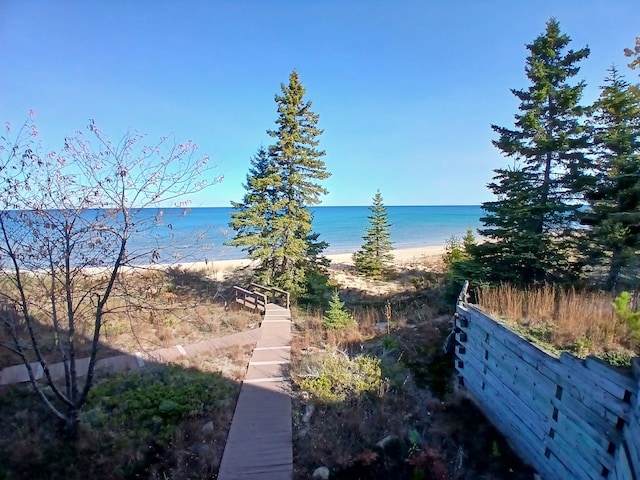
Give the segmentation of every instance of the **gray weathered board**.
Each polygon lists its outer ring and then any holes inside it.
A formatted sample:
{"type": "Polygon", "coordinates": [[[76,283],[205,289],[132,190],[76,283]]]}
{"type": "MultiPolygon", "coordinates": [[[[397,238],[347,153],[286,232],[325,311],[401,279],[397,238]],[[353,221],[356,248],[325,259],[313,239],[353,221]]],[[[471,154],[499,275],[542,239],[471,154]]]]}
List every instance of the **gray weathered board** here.
{"type": "Polygon", "coordinates": [[[566,353],[558,357],[532,344],[461,297],[456,307],[456,367],[468,392],[486,415],[510,442],[515,450],[546,480],[574,478],[591,479],[640,480],[640,360],[634,358],[634,375],[627,375],[594,358],[583,360],[566,353]]]}

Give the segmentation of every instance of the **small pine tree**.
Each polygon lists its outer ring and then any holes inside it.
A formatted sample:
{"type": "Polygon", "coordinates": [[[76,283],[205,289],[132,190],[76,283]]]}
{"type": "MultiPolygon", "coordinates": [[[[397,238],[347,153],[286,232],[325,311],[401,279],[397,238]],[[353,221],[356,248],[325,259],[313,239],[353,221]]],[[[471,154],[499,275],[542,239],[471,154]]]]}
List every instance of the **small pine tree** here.
{"type": "Polygon", "coordinates": [[[472,253],[478,244],[472,230],[468,229],[466,233],[462,239],[452,235],[445,243],[445,252],[443,259],[446,268],[445,277],[445,297],[448,302],[454,302],[458,295],[462,286],[466,280],[470,281],[474,288],[483,285],[487,274],[485,270],[482,266],[474,257],[472,253]]]}
{"type": "Polygon", "coordinates": [[[324,326],[328,328],[343,329],[354,323],[355,321],[351,314],[344,309],[344,302],[340,301],[337,289],[333,294],[329,304],[329,308],[325,313],[323,320],[324,326]]]}
{"type": "Polygon", "coordinates": [[[634,340],[638,342],[638,346],[640,347],[640,312],[632,310],[632,303],[631,294],[626,291],[622,291],[620,295],[613,300],[612,305],[618,317],[628,325],[634,340]]]}
{"type": "Polygon", "coordinates": [[[366,229],[366,233],[363,237],[364,243],[359,251],[353,254],[354,264],[357,272],[368,277],[380,279],[393,272],[393,265],[392,244],[389,229],[391,225],[388,221],[386,208],[383,203],[383,199],[379,189],[373,198],[373,203],[369,208],[372,214],[368,216],[371,226],[366,229]]]}

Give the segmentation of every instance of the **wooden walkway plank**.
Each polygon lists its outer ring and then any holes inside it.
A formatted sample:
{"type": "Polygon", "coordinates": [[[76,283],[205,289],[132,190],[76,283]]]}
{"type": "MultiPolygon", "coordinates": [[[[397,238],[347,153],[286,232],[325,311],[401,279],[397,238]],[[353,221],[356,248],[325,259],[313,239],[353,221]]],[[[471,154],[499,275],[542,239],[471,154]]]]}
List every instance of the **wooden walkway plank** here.
{"type": "Polygon", "coordinates": [[[218,480],[291,480],[293,471],[292,418],[292,411],[289,375],[291,333],[291,319],[289,310],[269,303],[260,328],[261,334],[249,364],[237,403],[222,459],[218,476],[218,480]]]}
{"type": "Polygon", "coordinates": [[[272,349],[265,349],[263,350],[259,349],[255,349],[252,357],[249,363],[253,364],[264,361],[282,361],[289,362],[290,358],[290,348],[274,348],[272,349]]]}

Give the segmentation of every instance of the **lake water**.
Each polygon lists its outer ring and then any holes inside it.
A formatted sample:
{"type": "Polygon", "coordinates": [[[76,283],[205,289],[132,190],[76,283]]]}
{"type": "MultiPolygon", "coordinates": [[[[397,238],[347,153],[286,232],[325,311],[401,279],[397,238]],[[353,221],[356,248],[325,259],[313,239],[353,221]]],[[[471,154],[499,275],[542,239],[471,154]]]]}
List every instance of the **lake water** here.
{"type": "MultiPolygon", "coordinates": [[[[182,209],[162,209],[161,222],[150,231],[135,236],[128,246],[132,249],[149,249],[156,245],[163,247],[160,262],[219,260],[245,258],[243,250],[223,245],[234,235],[229,226],[231,207],[212,208],[195,208],[185,213],[182,209]]],[[[394,248],[406,248],[443,245],[452,234],[461,238],[469,227],[475,231],[480,226],[481,206],[387,206],[388,219],[391,224],[390,233],[394,248]]],[[[362,244],[366,228],[370,226],[368,217],[371,213],[367,206],[354,206],[332,207],[312,207],[314,231],[320,234],[320,239],[330,244],[325,254],[349,253],[357,250],[362,244]]],[[[157,210],[144,211],[150,217],[158,215],[157,210]]]]}

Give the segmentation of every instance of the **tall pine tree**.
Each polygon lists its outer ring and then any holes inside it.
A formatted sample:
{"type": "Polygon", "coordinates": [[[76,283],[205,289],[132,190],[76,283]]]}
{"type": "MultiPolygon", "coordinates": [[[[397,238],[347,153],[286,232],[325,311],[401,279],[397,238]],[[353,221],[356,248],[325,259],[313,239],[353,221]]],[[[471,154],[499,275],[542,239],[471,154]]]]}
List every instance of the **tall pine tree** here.
{"type": "Polygon", "coordinates": [[[546,32],[527,46],[526,75],[532,83],[528,89],[511,91],[520,101],[519,112],[515,116],[515,125],[513,129],[492,125],[500,138],[492,143],[507,156],[514,159],[515,168],[511,171],[497,170],[496,182],[488,186],[499,199],[482,205],[487,213],[483,219],[484,227],[478,231],[492,241],[477,246],[477,255],[490,257],[494,277],[523,284],[557,279],[567,274],[571,232],[578,206],[573,187],[574,174],[583,164],[588,138],[580,121],[585,111],[579,104],[584,86],[583,81],[571,86],[569,82],[579,71],[578,63],[589,55],[588,47],[575,51],[567,49],[571,38],[561,33],[558,21],[551,19],[546,26],[546,32]],[[513,203],[517,197],[517,208],[513,203]]]}
{"type": "Polygon", "coordinates": [[[251,161],[251,166],[244,185],[246,192],[241,202],[231,202],[234,210],[231,215],[232,219],[229,225],[236,231],[235,236],[228,244],[234,246],[241,246],[248,254],[249,258],[260,261],[262,268],[269,269],[270,249],[270,223],[276,211],[278,200],[278,190],[280,183],[280,179],[266,149],[261,147],[251,161]]]}
{"type": "Polygon", "coordinates": [[[391,224],[388,222],[387,211],[383,203],[383,199],[379,189],[373,198],[373,202],[369,209],[371,213],[368,217],[370,223],[370,227],[366,229],[366,233],[363,237],[364,242],[360,250],[353,254],[354,264],[357,272],[366,276],[380,279],[392,272],[393,268],[392,243],[390,240],[390,228],[391,224]]]}
{"type": "Polygon", "coordinates": [[[322,263],[321,252],[326,246],[312,230],[312,216],[309,207],[320,203],[320,197],[328,192],[318,183],[330,176],[322,159],[326,152],[317,149],[322,131],[317,127],[318,117],[311,109],[311,102],[304,99],[306,91],[299,79],[297,72],[290,73],[288,85],[281,84],[282,95],[275,95],[278,114],[275,129],[266,132],[276,140],[274,144],[260,151],[254,160],[245,185],[246,193],[242,202],[231,202],[234,209],[230,226],[237,232],[229,244],[243,248],[251,259],[258,260],[257,277],[262,282],[288,290],[296,297],[305,293],[305,280],[310,270],[317,269],[322,263]]]}
{"type": "MultiPolygon", "coordinates": [[[[586,252],[590,255],[593,266],[605,266],[604,288],[611,290],[617,286],[623,269],[633,262],[640,247],[640,103],[630,86],[612,66],[601,90],[600,98],[595,104],[591,123],[593,134],[593,154],[589,172],[582,178],[589,208],[582,217],[582,223],[590,226],[586,252]]],[[[631,287],[637,286],[636,275],[632,275],[633,280],[631,287]]]]}
{"type": "Polygon", "coordinates": [[[482,273],[483,282],[507,282],[515,284],[522,284],[533,279],[541,279],[554,260],[543,255],[550,249],[544,242],[550,242],[548,235],[536,233],[537,221],[537,210],[540,206],[532,194],[530,186],[531,178],[524,168],[496,169],[496,174],[488,187],[499,200],[484,203],[483,208],[486,214],[481,220],[485,226],[479,233],[493,241],[469,246],[469,252],[474,260],[474,270],[482,273]]]}

